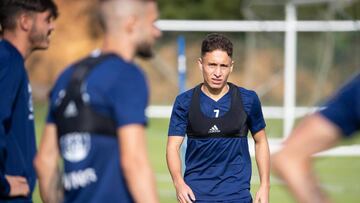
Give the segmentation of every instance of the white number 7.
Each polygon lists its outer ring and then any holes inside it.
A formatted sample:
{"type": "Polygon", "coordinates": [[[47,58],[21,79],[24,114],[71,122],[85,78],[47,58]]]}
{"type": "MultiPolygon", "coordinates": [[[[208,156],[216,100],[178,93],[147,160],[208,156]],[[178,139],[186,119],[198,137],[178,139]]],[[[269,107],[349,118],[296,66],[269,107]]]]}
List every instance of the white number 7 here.
{"type": "Polygon", "coordinates": [[[219,114],[219,109],[215,109],[213,110],[215,113],[215,118],[218,118],[219,114]]]}

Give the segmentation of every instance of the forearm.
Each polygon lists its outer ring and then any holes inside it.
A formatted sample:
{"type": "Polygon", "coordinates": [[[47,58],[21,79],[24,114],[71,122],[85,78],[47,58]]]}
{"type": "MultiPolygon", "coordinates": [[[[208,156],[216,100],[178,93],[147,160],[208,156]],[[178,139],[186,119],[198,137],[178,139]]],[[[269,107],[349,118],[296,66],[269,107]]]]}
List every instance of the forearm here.
{"type": "Polygon", "coordinates": [[[137,124],[133,124],[122,127],[118,129],[118,135],[120,148],[121,166],[129,189],[135,202],[140,203],[153,203],[158,202],[158,198],[156,190],[155,178],[152,170],[150,164],[147,153],[146,143],[145,136],[145,130],[143,126],[137,124]]]}
{"type": "Polygon", "coordinates": [[[60,176],[57,161],[55,162],[52,160],[47,160],[38,156],[37,156],[35,160],[35,166],[38,178],[39,184],[40,195],[43,202],[51,202],[50,199],[55,197],[57,193],[58,189],[58,185],[61,177],[60,176]]]}
{"type": "Polygon", "coordinates": [[[179,202],[192,202],[196,201],[196,198],[192,190],[185,182],[182,175],[181,163],[180,154],[180,148],[184,138],[181,136],[169,136],[168,141],[167,147],[167,151],[166,155],[168,168],[172,178],[174,186],[175,186],[177,198],[179,202]]]}
{"type": "Polygon", "coordinates": [[[57,139],[56,126],[52,124],[47,124],[45,127],[43,136],[42,136],[38,152],[36,156],[34,161],[34,165],[36,170],[39,181],[39,185],[40,193],[43,202],[49,202],[52,200],[49,198],[55,198],[58,191],[58,187],[60,179],[58,161],[60,158],[60,156],[58,148],[57,139]]]}
{"type": "Polygon", "coordinates": [[[261,186],[271,187],[270,186],[270,155],[268,143],[266,139],[263,140],[258,142],[255,142],[255,156],[259,174],[261,186]]]}
{"type": "Polygon", "coordinates": [[[145,154],[144,156],[140,156],[132,160],[123,160],[122,165],[123,170],[125,178],[128,184],[129,189],[135,201],[139,203],[155,203],[159,201],[156,191],[156,187],[155,178],[149,162],[145,154]]]}
{"type": "Polygon", "coordinates": [[[168,168],[172,178],[173,182],[176,188],[176,185],[184,183],[182,172],[181,164],[180,153],[179,148],[175,148],[169,147],[168,146],[166,156],[168,168]]]}

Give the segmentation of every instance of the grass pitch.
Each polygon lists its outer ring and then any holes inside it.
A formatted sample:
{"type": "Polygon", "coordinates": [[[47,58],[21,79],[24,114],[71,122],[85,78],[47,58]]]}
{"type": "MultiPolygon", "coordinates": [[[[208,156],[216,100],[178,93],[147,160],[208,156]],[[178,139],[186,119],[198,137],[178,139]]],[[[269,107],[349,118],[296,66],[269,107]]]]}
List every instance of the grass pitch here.
{"type": "MultiPolygon", "coordinates": [[[[315,167],[324,188],[336,202],[341,202],[354,203],[359,202],[360,198],[360,157],[323,157],[316,159],[315,167]]],[[[151,163],[156,174],[158,192],[159,192],[161,203],[177,203],[174,188],[172,184],[171,179],[166,166],[165,153],[167,137],[168,119],[150,119],[147,133],[148,149],[151,163]]],[[[295,202],[287,191],[286,186],[279,180],[275,177],[271,175],[270,202],[279,203],[277,202],[288,203],[295,202]]],[[[35,110],[35,116],[37,136],[37,141],[39,142],[44,124],[46,109],[46,105],[37,104],[35,110]]],[[[282,122],[279,120],[268,120],[266,129],[269,137],[281,137],[282,133],[282,122]]],[[[251,192],[254,196],[259,186],[259,178],[255,162],[253,159],[253,172],[251,192]]],[[[35,203],[41,203],[37,187],[33,195],[35,203]]],[[[356,139],[344,141],[345,144],[360,143],[360,135],[356,139]]]]}

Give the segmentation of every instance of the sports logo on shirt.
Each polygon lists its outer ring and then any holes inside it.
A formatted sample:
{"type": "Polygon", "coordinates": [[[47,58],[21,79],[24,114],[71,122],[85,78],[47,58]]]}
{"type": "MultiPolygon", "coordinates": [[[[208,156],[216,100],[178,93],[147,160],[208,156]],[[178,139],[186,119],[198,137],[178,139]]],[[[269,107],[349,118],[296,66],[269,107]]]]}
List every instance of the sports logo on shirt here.
{"type": "Polygon", "coordinates": [[[214,126],[209,129],[208,133],[217,133],[221,132],[215,124],[214,126]]]}
{"type": "Polygon", "coordinates": [[[65,118],[74,117],[78,115],[78,111],[76,105],[74,101],[70,101],[65,110],[64,115],[65,118]]]}
{"type": "Polygon", "coordinates": [[[78,162],[84,160],[87,156],[90,150],[91,146],[91,139],[89,133],[70,133],[63,136],[61,136],[60,141],[61,152],[64,159],[71,162],[78,162]]]}

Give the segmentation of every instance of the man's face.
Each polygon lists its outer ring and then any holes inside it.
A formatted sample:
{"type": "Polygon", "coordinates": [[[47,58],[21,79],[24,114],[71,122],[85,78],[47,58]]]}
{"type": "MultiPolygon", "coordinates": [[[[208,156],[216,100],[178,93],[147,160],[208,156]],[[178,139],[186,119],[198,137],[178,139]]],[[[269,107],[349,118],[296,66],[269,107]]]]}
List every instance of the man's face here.
{"type": "Polygon", "coordinates": [[[48,10],[44,12],[40,13],[34,13],[33,16],[33,23],[30,32],[29,36],[29,40],[32,46],[32,50],[43,49],[47,49],[49,45],[50,42],[49,37],[54,28],[53,18],[48,10]]]}
{"type": "Polygon", "coordinates": [[[154,24],[158,17],[157,3],[153,2],[148,2],[145,8],[145,11],[143,15],[140,20],[140,26],[138,32],[139,39],[137,45],[137,49],[136,54],[141,57],[145,58],[149,58],[152,57],[153,53],[152,48],[154,46],[156,39],[160,37],[161,36],[161,32],[154,24]]]}
{"type": "Polygon", "coordinates": [[[214,90],[222,90],[222,88],[226,85],[229,75],[232,71],[233,67],[233,62],[231,58],[227,53],[226,51],[218,50],[214,50],[214,51],[206,53],[204,56],[199,59],[198,64],[202,72],[204,80],[204,83],[210,88],[214,90]]]}

